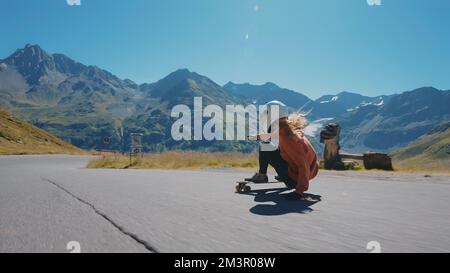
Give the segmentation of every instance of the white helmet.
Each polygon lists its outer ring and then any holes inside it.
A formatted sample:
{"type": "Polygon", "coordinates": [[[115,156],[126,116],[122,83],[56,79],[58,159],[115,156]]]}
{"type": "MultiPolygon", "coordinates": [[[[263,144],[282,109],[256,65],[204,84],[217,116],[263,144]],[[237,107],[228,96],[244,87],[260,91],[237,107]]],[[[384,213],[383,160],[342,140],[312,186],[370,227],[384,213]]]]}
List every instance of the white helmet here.
{"type": "MultiPolygon", "coordinates": [[[[286,118],[290,115],[289,114],[287,106],[283,103],[279,101],[273,100],[275,101],[271,101],[266,104],[265,105],[265,109],[260,115],[261,120],[268,126],[276,126],[276,124],[271,124],[269,123],[274,123],[280,119],[282,118],[286,118]],[[272,118],[272,111],[274,107],[272,106],[278,107],[278,116],[273,116],[272,118]]],[[[274,127],[271,128],[274,129],[274,127]]]]}
{"type": "Polygon", "coordinates": [[[272,106],[278,106],[278,118],[287,118],[289,115],[288,109],[286,105],[280,101],[274,100],[269,102],[265,105],[267,108],[267,115],[270,116],[271,116],[272,106]]]}

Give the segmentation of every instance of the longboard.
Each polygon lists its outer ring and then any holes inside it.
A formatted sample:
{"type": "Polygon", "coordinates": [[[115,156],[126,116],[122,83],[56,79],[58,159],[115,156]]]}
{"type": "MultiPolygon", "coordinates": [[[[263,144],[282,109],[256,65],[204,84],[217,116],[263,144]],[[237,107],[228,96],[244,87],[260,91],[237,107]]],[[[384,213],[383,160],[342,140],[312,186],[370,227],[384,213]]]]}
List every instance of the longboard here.
{"type": "Polygon", "coordinates": [[[236,183],[235,192],[238,193],[245,193],[250,191],[251,189],[251,187],[247,184],[272,184],[285,183],[281,181],[273,181],[262,183],[256,183],[248,181],[239,181],[237,182],[236,183]]]}

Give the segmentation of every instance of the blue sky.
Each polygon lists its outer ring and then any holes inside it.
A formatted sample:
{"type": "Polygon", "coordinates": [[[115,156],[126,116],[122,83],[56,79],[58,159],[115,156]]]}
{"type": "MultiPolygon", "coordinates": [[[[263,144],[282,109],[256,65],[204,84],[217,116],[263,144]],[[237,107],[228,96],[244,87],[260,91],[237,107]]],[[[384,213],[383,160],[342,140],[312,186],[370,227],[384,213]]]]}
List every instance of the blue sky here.
{"type": "Polygon", "coordinates": [[[450,0],[381,0],[381,5],[369,5],[366,0],[81,0],[81,6],[69,6],[65,0],[0,0],[1,19],[0,30],[2,41],[0,45],[0,59],[7,56],[27,43],[38,44],[51,53],[63,53],[83,63],[97,65],[123,78],[129,78],[139,83],[156,81],[179,68],[187,68],[209,77],[221,85],[229,81],[260,84],[269,81],[301,92],[313,98],[324,94],[342,91],[353,91],[368,95],[390,94],[425,86],[434,86],[441,89],[450,89],[450,0]]]}

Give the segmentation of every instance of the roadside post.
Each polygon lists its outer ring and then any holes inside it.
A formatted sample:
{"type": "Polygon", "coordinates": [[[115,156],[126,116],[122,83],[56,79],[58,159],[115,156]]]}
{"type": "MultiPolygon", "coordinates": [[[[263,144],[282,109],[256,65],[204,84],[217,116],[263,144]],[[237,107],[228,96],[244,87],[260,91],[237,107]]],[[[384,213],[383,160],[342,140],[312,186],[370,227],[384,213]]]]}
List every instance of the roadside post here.
{"type": "Polygon", "coordinates": [[[140,155],[141,157],[143,148],[142,142],[143,134],[141,133],[131,133],[130,136],[130,165],[132,164],[132,160],[133,156],[136,157],[140,155]]]}

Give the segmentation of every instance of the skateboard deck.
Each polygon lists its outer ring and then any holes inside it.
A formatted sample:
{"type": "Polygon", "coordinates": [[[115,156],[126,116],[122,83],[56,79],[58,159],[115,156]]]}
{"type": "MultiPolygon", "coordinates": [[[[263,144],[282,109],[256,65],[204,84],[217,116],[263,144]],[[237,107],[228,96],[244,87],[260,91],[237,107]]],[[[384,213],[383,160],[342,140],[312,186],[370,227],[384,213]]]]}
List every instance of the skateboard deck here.
{"type": "MultiPolygon", "coordinates": [[[[236,183],[236,193],[247,193],[251,191],[251,187],[247,184],[276,184],[283,183],[285,182],[279,181],[272,181],[264,183],[257,183],[245,181],[239,181],[237,182],[236,183]]],[[[316,198],[305,194],[306,195],[298,200],[301,201],[313,203],[315,203],[321,201],[321,199],[320,198],[316,198]]]]}
{"type": "Polygon", "coordinates": [[[236,183],[235,192],[238,193],[243,193],[248,192],[252,189],[251,188],[248,184],[276,184],[283,183],[285,182],[277,181],[271,181],[263,183],[257,183],[246,181],[239,181],[237,182],[236,183]]]}

